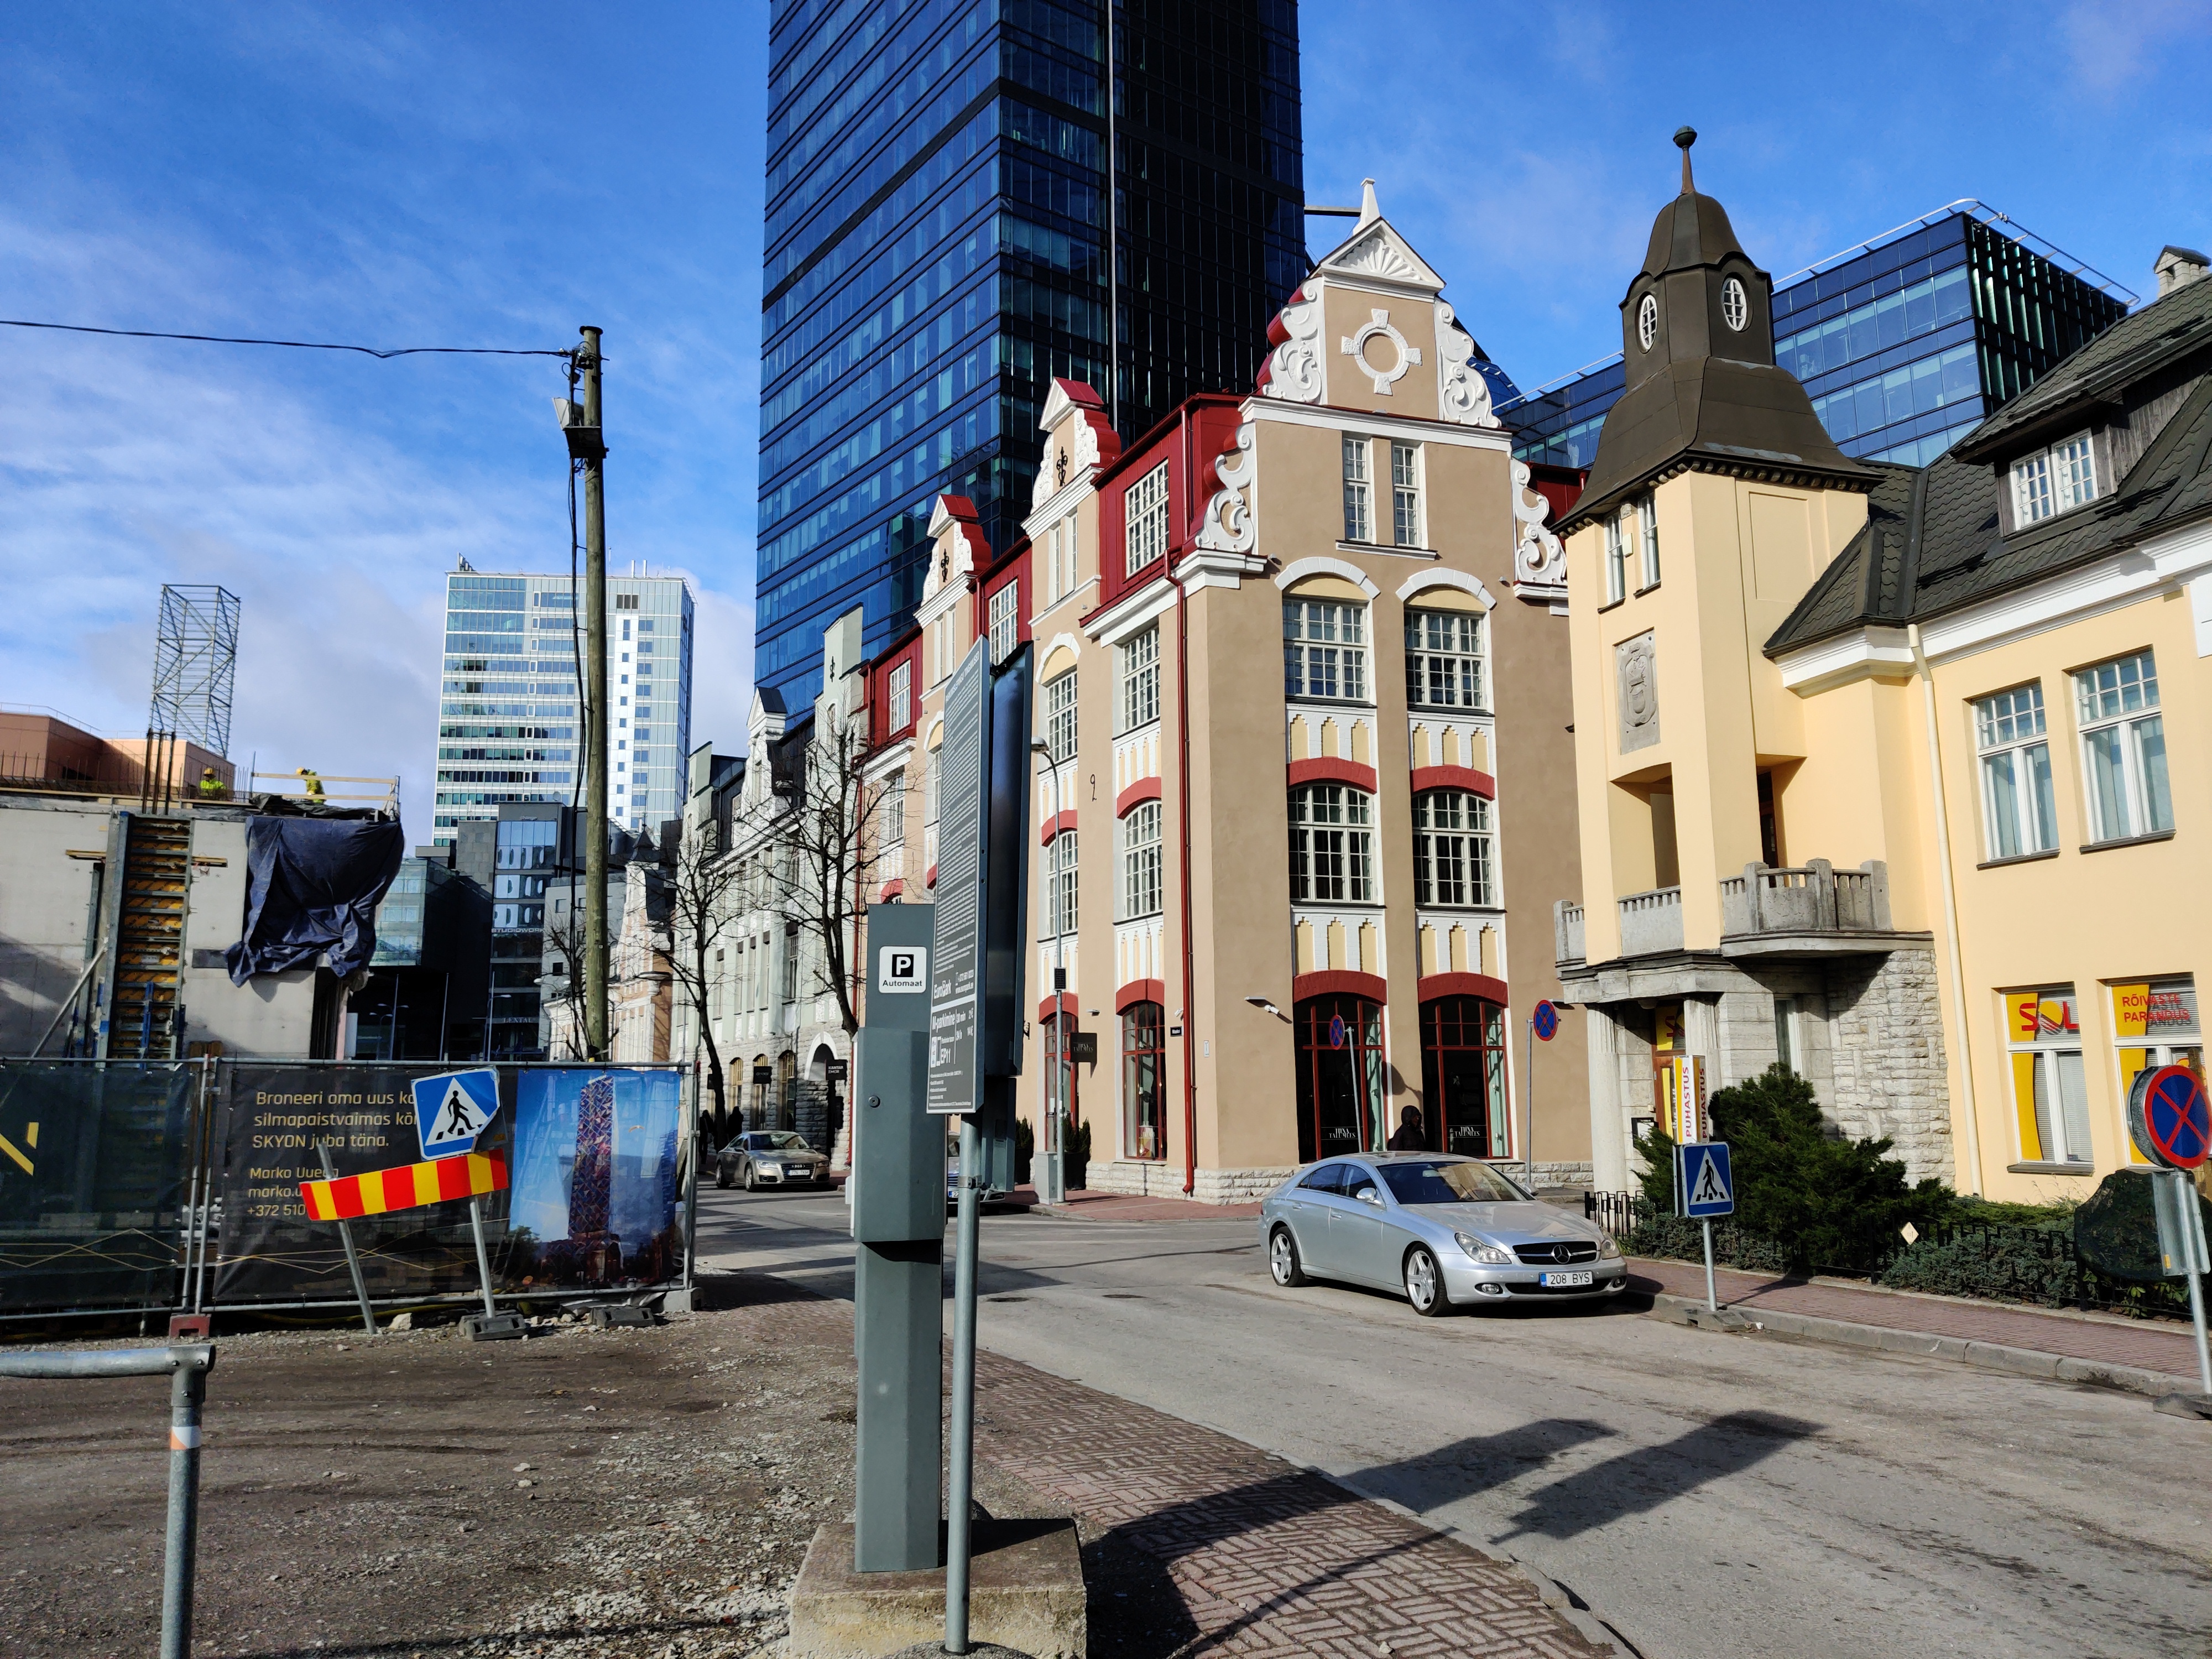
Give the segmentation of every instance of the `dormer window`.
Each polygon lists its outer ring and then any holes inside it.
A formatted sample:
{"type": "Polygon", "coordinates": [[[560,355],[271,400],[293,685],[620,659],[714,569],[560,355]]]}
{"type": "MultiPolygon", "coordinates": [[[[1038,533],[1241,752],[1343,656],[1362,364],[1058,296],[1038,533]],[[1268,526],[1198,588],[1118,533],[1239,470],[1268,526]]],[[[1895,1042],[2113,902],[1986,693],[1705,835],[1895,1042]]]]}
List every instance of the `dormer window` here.
{"type": "Polygon", "coordinates": [[[1642,349],[1648,351],[1653,348],[1658,329],[1658,308],[1656,296],[1647,294],[1640,302],[1638,313],[1638,333],[1642,349]]]}
{"type": "Polygon", "coordinates": [[[2094,500],[2099,493],[2092,439],[2085,431],[2050,447],[2016,459],[2011,468],[2014,523],[2021,528],[2094,500]]]}
{"type": "Polygon", "coordinates": [[[1747,300],[1745,289],[1740,279],[1731,276],[1723,282],[1721,296],[1721,306],[1723,320],[1732,331],[1741,331],[1747,322],[1747,300]]]}

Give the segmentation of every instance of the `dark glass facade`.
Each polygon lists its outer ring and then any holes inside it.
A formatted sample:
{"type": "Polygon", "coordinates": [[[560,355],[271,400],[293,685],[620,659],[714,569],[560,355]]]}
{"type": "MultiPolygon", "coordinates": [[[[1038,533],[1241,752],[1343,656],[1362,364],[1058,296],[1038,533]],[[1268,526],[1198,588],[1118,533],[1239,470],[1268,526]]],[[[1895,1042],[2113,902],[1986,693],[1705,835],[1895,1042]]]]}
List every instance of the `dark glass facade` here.
{"type": "Polygon", "coordinates": [[[1116,399],[1119,429],[1133,437],[1192,392],[1250,385],[1270,318],[1304,271],[1296,11],[1293,0],[779,0],[771,19],[755,678],[792,700],[814,695],[825,623],[860,603],[871,653],[906,628],[920,590],[927,519],[939,492],[969,495],[995,551],[1013,540],[1039,453],[1036,417],[1053,376],[1083,379],[1116,399]],[[1109,23],[1115,99],[1108,106],[1109,23]]]}
{"type": "MultiPolygon", "coordinates": [[[[2126,301],[1963,210],[1929,221],[1868,251],[1778,288],[1772,300],[1777,362],[1802,381],[1824,425],[1846,454],[1923,466],[2057,362],[2126,314],[2126,301]]],[[[1623,369],[1618,359],[1503,411],[1519,435],[1515,452],[1522,459],[1587,468],[1595,457],[1602,417],[1623,389],[1623,369]]]]}

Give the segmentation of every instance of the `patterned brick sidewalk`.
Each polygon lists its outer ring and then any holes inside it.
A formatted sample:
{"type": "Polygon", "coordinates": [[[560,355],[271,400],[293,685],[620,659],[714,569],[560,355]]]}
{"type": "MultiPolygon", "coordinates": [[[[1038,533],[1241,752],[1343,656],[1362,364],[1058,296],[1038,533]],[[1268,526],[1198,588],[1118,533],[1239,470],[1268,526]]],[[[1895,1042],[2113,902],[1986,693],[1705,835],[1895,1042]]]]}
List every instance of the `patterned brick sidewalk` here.
{"type": "MultiPolygon", "coordinates": [[[[2014,1307],[1976,1305],[1947,1299],[1821,1282],[1795,1281],[1718,1268],[1715,1282],[1721,1301],[1755,1317],[1762,1307],[1891,1329],[1985,1342],[2104,1364],[2134,1367],[2184,1379],[2194,1379],[2197,1370],[2193,1335],[2186,1328],[2148,1322],[2124,1322],[2014,1307]]],[[[1632,1278],[1648,1288],[1703,1300],[1705,1287],[1703,1264],[1636,1257],[1632,1278]]]]}
{"type": "Polygon", "coordinates": [[[1109,1546],[1133,1549],[1163,1565],[1198,1634],[1180,1653],[1276,1656],[1581,1656],[1607,1655],[1540,1600],[1535,1583],[1515,1569],[1313,1474],[1230,1437],[987,1352],[978,1355],[978,1453],[1080,1518],[1109,1546]]]}

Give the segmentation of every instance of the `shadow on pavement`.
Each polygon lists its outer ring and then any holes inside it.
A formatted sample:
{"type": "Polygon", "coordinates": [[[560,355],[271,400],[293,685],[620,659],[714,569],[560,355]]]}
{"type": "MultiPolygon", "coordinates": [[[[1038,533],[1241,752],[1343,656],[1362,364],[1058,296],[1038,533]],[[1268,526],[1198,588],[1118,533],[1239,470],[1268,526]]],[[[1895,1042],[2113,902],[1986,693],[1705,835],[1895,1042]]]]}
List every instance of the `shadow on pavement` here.
{"type": "Polygon", "coordinates": [[[1435,1450],[1359,1471],[1349,1479],[1362,1490],[1379,1492],[1423,1514],[1510,1482],[1577,1447],[1612,1436],[1615,1431],[1593,1420],[1551,1419],[1540,1420],[1494,1435],[1466,1437],[1435,1450]]]}
{"type": "Polygon", "coordinates": [[[1565,1540],[1631,1515],[1648,1511],[1713,1482],[1751,1468],[1788,1445],[1820,1433],[1824,1425],[1762,1411],[1729,1413],[1664,1443],[1627,1451],[1539,1490],[1516,1516],[1505,1540],[1528,1533],[1565,1540]]]}
{"type": "Polygon", "coordinates": [[[699,1311],[730,1311],[745,1308],[825,1299],[814,1291],[774,1274],[749,1272],[701,1272],[694,1279],[695,1305],[699,1311]]]}

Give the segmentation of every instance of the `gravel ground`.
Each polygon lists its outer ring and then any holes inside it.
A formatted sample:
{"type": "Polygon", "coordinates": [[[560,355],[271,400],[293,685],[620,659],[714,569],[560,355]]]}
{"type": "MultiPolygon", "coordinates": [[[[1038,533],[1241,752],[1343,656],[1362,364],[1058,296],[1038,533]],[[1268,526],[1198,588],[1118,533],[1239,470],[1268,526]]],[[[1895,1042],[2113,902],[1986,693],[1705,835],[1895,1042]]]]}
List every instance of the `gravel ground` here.
{"type": "MultiPolygon", "coordinates": [[[[221,1336],[206,1410],[195,1654],[234,1656],[737,1656],[771,1650],[785,1632],[785,1596],[817,1523],[849,1514],[854,1404],[849,1327],[826,1303],[799,1305],[775,1281],[732,1276],[708,1288],[711,1311],[655,1329],[598,1332],[578,1323],[525,1343],[470,1345],[450,1327],[368,1338],[356,1329],[221,1336]]],[[[151,1653],[157,1644],[166,1475],[166,1379],[0,1383],[0,1501],[9,1519],[0,1569],[7,1607],[0,1649],[22,1658],[151,1653]]]]}

